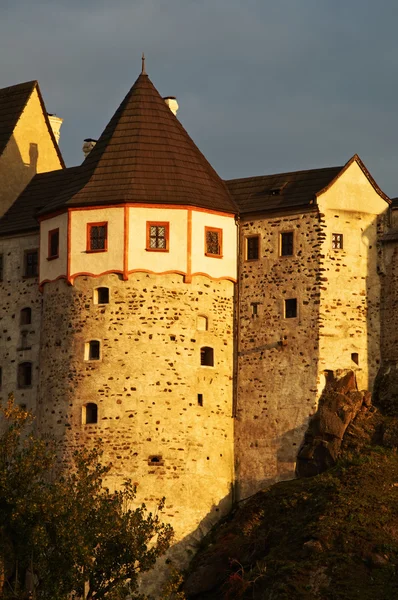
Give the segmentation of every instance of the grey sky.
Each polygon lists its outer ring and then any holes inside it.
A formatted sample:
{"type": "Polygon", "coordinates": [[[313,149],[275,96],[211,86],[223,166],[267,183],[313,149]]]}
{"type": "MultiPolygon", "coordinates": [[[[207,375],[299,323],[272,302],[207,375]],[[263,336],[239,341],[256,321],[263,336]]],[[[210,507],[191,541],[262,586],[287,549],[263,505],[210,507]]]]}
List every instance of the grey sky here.
{"type": "Polygon", "coordinates": [[[179,118],[191,136],[221,176],[227,178],[343,164],[357,151],[382,189],[391,196],[398,195],[397,164],[398,147],[397,90],[398,43],[397,39],[398,5],[394,0],[196,0],[0,0],[0,38],[1,42],[0,87],[38,78],[48,110],[64,118],[60,145],[68,167],[82,160],[81,144],[84,137],[98,137],[139,73],[141,52],[145,51],[149,76],[162,95],[176,95],[180,105],[179,118]]]}

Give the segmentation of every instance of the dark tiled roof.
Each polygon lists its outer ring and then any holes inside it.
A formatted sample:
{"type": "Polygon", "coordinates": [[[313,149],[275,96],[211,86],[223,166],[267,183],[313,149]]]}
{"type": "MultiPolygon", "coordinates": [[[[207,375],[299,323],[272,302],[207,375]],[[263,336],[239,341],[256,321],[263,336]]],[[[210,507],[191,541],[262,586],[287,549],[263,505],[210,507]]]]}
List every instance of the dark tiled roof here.
{"type": "Polygon", "coordinates": [[[85,160],[74,178],[46,208],[45,213],[66,206],[74,206],[133,203],[185,204],[234,213],[238,211],[226,186],[196,146],[178,120],[173,114],[145,74],[141,74],[110,121],[94,148],[85,160]]]}
{"type": "Polygon", "coordinates": [[[80,167],[75,167],[67,169],[62,169],[46,173],[36,174],[14,203],[0,220],[0,235],[8,235],[36,230],[39,226],[36,216],[39,210],[52,200],[62,187],[68,184],[80,167]]]}
{"type": "Polygon", "coordinates": [[[37,85],[37,81],[31,81],[6,88],[0,89],[0,156],[3,152],[26,105],[30,96],[37,85]]]}
{"type": "Polygon", "coordinates": [[[309,206],[315,201],[315,195],[332,182],[335,177],[340,173],[343,167],[325,168],[261,176],[230,180],[226,182],[229,189],[242,214],[284,210],[309,206]]]}

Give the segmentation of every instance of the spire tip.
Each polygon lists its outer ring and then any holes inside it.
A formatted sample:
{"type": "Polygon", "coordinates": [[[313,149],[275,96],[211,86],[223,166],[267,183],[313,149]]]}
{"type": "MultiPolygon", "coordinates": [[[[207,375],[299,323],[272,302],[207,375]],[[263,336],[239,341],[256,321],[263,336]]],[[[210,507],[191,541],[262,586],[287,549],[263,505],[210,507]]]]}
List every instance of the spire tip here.
{"type": "Polygon", "coordinates": [[[142,67],[141,74],[146,75],[147,73],[146,74],[145,61],[145,56],[143,52],[142,55],[142,67]]]}

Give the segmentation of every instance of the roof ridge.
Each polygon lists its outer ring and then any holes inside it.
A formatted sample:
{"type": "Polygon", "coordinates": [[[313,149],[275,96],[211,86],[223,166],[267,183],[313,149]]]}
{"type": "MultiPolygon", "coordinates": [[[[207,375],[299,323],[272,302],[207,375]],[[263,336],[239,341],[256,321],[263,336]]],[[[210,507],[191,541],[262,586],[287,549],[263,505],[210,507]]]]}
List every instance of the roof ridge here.
{"type": "Polygon", "coordinates": [[[239,178],[228,179],[224,180],[227,184],[231,182],[245,181],[249,180],[262,178],[269,177],[280,176],[278,177],[292,175],[300,173],[304,174],[312,172],[322,171],[324,172],[330,170],[343,169],[344,165],[340,166],[320,167],[319,168],[299,170],[266,174],[260,175],[256,175],[239,178]]]}

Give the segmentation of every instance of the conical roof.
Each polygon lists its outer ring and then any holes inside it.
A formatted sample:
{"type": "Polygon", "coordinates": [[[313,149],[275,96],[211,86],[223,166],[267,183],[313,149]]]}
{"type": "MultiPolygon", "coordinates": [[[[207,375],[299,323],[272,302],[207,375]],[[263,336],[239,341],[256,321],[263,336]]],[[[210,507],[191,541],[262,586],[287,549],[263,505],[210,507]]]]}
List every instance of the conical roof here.
{"type": "Polygon", "coordinates": [[[237,213],[237,208],[225,184],[210,165],[166,104],[146,74],[142,73],[135,82],[102,134],[95,147],[87,157],[71,183],[43,211],[47,212],[62,206],[76,206],[128,203],[173,204],[190,205],[232,213],[237,213]]]}

